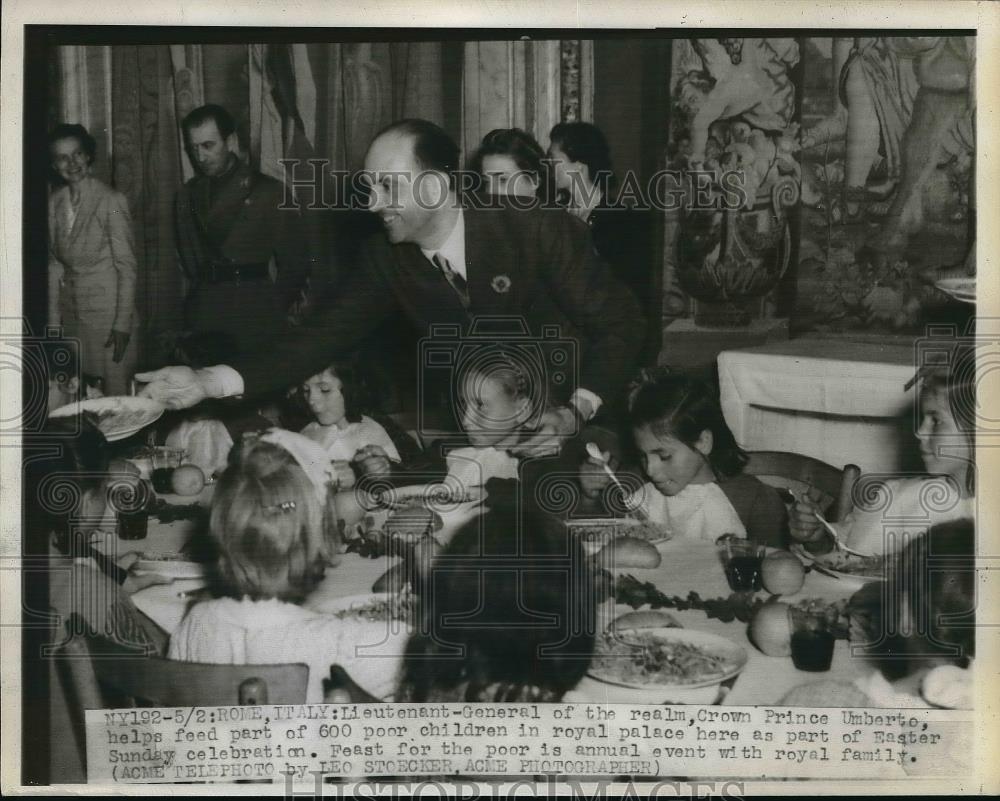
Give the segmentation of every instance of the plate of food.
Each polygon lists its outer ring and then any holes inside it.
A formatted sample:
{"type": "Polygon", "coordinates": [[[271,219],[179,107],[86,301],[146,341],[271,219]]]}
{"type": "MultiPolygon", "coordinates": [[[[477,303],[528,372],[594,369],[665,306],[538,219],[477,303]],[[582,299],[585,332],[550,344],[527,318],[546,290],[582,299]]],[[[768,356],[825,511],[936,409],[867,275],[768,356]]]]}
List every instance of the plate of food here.
{"type": "Polygon", "coordinates": [[[191,561],[189,554],[178,552],[142,552],[134,564],[134,569],[148,573],[153,573],[176,579],[191,579],[204,578],[206,571],[206,563],[191,561]]]}
{"type": "Polygon", "coordinates": [[[585,550],[589,553],[596,553],[604,546],[617,538],[626,536],[645,540],[654,545],[670,540],[672,535],[668,530],[654,523],[631,518],[579,518],[566,520],[569,531],[578,537],[585,550]]]}
{"type": "Polygon", "coordinates": [[[588,675],[601,682],[631,689],[656,691],[674,688],[692,689],[715,686],[738,675],[745,667],[748,657],[746,649],[719,636],[710,633],[673,627],[624,629],[617,626],[599,635],[595,641],[595,649],[588,675]]]}
{"type": "Polygon", "coordinates": [[[799,556],[806,564],[814,564],[837,577],[863,583],[885,579],[886,567],[886,561],[884,555],[865,556],[863,557],[840,550],[831,551],[825,554],[815,555],[811,554],[799,545],[792,546],[792,552],[799,556]]]}
{"type": "Polygon", "coordinates": [[[436,483],[409,485],[401,487],[382,487],[373,492],[378,504],[386,508],[402,508],[416,506],[422,506],[438,511],[449,511],[453,508],[465,504],[480,503],[484,500],[485,494],[482,488],[461,486],[444,481],[436,483]]]}
{"type": "Polygon", "coordinates": [[[349,596],[330,600],[320,604],[305,604],[312,610],[332,615],[342,620],[360,623],[369,623],[383,621],[398,621],[411,625],[416,614],[417,606],[417,597],[408,591],[393,593],[372,593],[349,596]]]}
{"type": "Polygon", "coordinates": [[[944,278],[935,282],[935,286],[941,291],[959,301],[969,303],[976,303],[976,276],[970,276],[968,277],[960,277],[944,278]]]}
{"type": "Polygon", "coordinates": [[[70,417],[82,414],[93,417],[98,428],[109,442],[120,440],[132,435],[159,419],[165,410],[164,406],[153,399],[127,396],[114,396],[78,401],[56,409],[49,416],[53,418],[70,417]]]}

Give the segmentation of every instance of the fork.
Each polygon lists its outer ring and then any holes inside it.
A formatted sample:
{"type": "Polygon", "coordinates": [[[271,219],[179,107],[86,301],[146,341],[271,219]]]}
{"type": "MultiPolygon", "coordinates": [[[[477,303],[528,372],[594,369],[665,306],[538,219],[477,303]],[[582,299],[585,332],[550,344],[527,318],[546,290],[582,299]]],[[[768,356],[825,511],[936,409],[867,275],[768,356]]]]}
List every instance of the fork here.
{"type": "MultiPolygon", "coordinates": [[[[844,543],[835,527],[817,510],[813,508],[813,514],[820,523],[833,538],[836,548],[850,554],[863,558],[867,558],[873,555],[860,552],[851,548],[844,543]]],[[[808,499],[805,492],[797,492],[789,488],[788,491],[796,501],[806,503],[808,499]]]]}

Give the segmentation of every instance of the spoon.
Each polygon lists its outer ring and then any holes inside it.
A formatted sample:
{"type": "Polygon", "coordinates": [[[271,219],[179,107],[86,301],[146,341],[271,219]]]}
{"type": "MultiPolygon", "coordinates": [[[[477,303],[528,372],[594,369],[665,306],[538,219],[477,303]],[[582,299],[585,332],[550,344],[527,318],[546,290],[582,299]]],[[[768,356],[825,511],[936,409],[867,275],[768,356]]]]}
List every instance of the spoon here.
{"type": "MultiPolygon", "coordinates": [[[[815,517],[833,538],[835,545],[838,549],[862,558],[869,558],[874,554],[868,554],[857,551],[844,544],[838,532],[829,521],[825,519],[817,509],[812,509],[812,512],[815,517]]],[[[807,504],[808,498],[806,493],[788,489],[789,494],[797,501],[807,504]]]]}
{"type": "Polygon", "coordinates": [[[819,512],[813,512],[816,518],[832,536],[837,548],[853,555],[863,558],[867,558],[873,555],[860,552],[851,548],[843,543],[837,531],[830,522],[825,519],[819,512]]]}
{"type": "MultiPolygon", "coordinates": [[[[607,461],[597,445],[593,442],[586,443],[586,450],[589,456],[600,463],[607,474],[622,493],[627,505],[630,494],[619,480],[611,469],[607,461]]],[[[631,508],[632,513],[640,520],[648,520],[648,516],[639,506],[631,508]]]]}

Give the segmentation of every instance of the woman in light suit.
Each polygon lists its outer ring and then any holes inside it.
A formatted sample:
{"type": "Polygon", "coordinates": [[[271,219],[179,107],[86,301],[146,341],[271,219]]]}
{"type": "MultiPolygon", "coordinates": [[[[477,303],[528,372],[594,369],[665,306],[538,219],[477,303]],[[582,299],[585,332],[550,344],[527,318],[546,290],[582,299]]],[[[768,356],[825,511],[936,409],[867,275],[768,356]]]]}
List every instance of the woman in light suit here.
{"type": "Polygon", "coordinates": [[[137,267],[128,202],[124,195],[112,189],[90,174],[96,151],[96,142],[82,125],[61,124],[50,133],[49,142],[53,170],[64,184],[50,195],[48,216],[50,249],[49,272],[49,324],[64,326],[64,335],[80,341],[82,371],[102,378],[107,395],[124,395],[136,362],[136,344],[131,341],[136,327],[135,292],[137,267]]]}

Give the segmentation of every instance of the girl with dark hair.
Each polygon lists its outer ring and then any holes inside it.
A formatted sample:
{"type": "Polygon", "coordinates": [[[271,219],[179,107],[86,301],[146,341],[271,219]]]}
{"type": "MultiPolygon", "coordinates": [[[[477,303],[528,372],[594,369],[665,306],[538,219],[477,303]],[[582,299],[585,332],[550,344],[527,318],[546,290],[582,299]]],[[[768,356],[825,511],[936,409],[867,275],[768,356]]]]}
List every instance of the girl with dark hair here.
{"type": "Polygon", "coordinates": [[[94,140],[83,126],[62,124],[56,127],[49,136],[51,163],[60,185],[50,196],[48,217],[50,249],[49,270],[49,324],[63,326],[65,335],[80,340],[82,370],[103,379],[107,395],[125,395],[136,362],[136,345],[131,342],[136,326],[135,291],[137,266],[128,201],[123,194],[112,189],[90,174],[97,150],[94,140]]]}
{"type": "Polygon", "coordinates": [[[302,435],[322,446],[333,463],[340,488],[351,488],[357,478],[353,465],[361,472],[367,475],[391,473],[392,465],[401,462],[400,453],[384,427],[362,412],[365,402],[363,381],[355,364],[345,360],[329,364],[327,368],[306,380],[301,387],[302,399],[314,419],[301,430],[302,435]]]}
{"type": "MultiPolygon", "coordinates": [[[[708,383],[688,374],[667,370],[645,373],[631,395],[629,421],[647,483],[625,502],[632,509],[638,508],[673,532],[674,537],[714,540],[722,534],[731,534],[784,548],[787,537],[787,513],[778,491],[741,472],[749,457],[739,447],[725,421],[716,394],[708,383]]],[[[592,498],[602,493],[611,480],[595,471],[600,465],[590,458],[581,469],[581,482],[585,494],[592,498]]]]}
{"type": "Polygon", "coordinates": [[[545,183],[543,167],[544,151],[531,135],[518,128],[493,130],[484,137],[482,143],[470,161],[470,168],[485,179],[487,192],[496,195],[514,195],[520,197],[541,199],[545,192],[545,183]]]}

